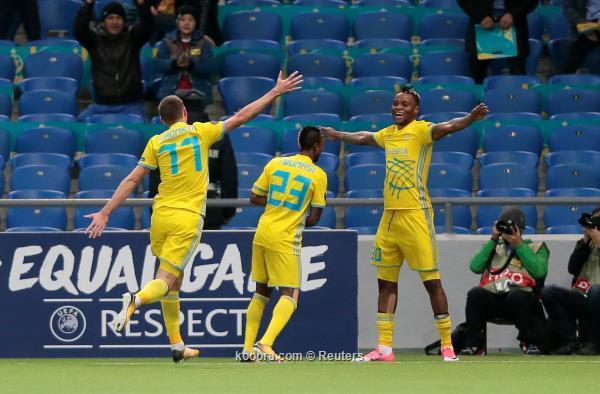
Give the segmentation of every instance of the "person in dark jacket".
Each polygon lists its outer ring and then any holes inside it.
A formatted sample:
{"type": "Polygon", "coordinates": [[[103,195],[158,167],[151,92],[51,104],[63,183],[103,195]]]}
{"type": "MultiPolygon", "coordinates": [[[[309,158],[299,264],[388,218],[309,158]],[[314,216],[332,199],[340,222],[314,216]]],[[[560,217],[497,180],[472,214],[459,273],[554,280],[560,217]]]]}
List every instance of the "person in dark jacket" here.
{"type": "MultiPolygon", "coordinates": [[[[570,257],[568,265],[568,271],[573,277],[571,289],[568,289],[554,285],[544,288],[542,292],[542,300],[549,316],[551,324],[559,335],[561,346],[553,352],[556,354],[563,355],[573,354],[592,355],[600,354],[600,327],[594,327],[593,319],[597,320],[600,310],[597,305],[600,287],[600,233],[597,229],[583,227],[583,238],[578,241],[570,257]],[[577,320],[579,324],[579,330],[577,330],[577,320]]],[[[600,217],[600,207],[593,211],[592,216],[600,217]]]]}
{"type": "Polygon", "coordinates": [[[458,4],[470,18],[470,23],[467,32],[465,45],[470,57],[472,75],[477,84],[481,84],[486,75],[490,60],[478,60],[475,36],[475,25],[480,25],[485,29],[491,29],[496,24],[505,29],[515,26],[517,38],[517,49],[518,55],[507,59],[511,75],[526,75],[526,59],[529,54],[528,28],[527,15],[538,6],[538,0],[458,0],[458,4]]]}
{"type": "Polygon", "coordinates": [[[197,29],[197,10],[191,6],[183,6],[178,9],[176,20],[177,30],[167,35],[161,42],[155,62],[158,71],[162,76],[160,85],[157,94],[159,100],[178,91],[197,90],[204,94],[206,104],[212,103],[212,93],[211,78],[215,71],[215,67],[211,44],[205,37],[203,32],[197,29]]]}
{"type": "Polygon", "coordinates": [[[135,114],[145,117],[142,100],[143,96],[143,90],[140,60],[140,52],[142,47],[149,39],[153,26],[153,20],[149,5],[145,0],[132,0],[138,9],[139,21],[136,25],[128,26],[124,23],[126,15],[123,5],[117,2],[108,3],[103,9],[100,17],[101,21],[95,29],[90,28],[89,24],[93,19],[94,0],[86,0],[76,17],[75,26],[75,36],[82,46],[88,51],[91,62],[94,97],[94,103],[81,113],[79,117],[82,121],[95,114],[114,114],[118,113],[135,114]]]}
{"type": "MultiPolygon", "coordinates": [[[[570,46],[567,54],[561,67],[561,73],[575,73],[580,66],[585,60],[588,54],[595,50],[600,50],[600,0],[563,0],[563,12],[571,24],[571,28],[573,41],[570,46]],[[577,30],[579,25],[582,31],[577,30]],[[595,25],[595,30],[591,27],[595,25]]],[[[593,73],[600,73],[600,65],[598,64],[590,71],[593,73]]]]}

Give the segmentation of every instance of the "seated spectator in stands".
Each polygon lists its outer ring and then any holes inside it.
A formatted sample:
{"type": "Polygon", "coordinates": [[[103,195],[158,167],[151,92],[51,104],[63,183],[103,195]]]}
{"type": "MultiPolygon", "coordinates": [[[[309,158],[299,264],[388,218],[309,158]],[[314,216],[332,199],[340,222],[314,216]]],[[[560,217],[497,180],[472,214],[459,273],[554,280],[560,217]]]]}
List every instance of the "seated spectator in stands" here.
{"type": "Polygon", "coordinates": [[[509,322],[514,324],[519,331],[518,339],[522,342],[522,348],[525,354],[534,355],[539,354],[549,341],[549,335],[541,304],[537,296],[537,289],[541,288],[548,271],[549,252],[545,243],[522,239],[521,234],[525,227],[525,213],[517,207],[506,207],[493,227],[491,239],[475,254],[470,263],[471,272],[482,274],[479,286],[473,288],[467,293],[466,314],[467,328],[465,334],[466,347],[461,350],[461,354],[480,354],[484,344],[484,331],[487,322],[509,322]]]}
{"type": "Polygon", "coordinates": [[[142,47],[149,39],[153,26],[153,20],[149,4],[143,0],[132,0],[137,8],[139,16],[139,22],[131,27],[125,24],[126,13],[123,5],[118,2],[110,2],[102,10],[100,17],[100,22],[96,28],[92,28],[88,25],[93,18],[94,0],[87,0],[78,13],[75,23],[75,36],[82,46],[88,51],[91,61],[94,98],[94,103],[81,113],[79,117],[82,121],[95,114],[135,114],[145,117],[142,100],[143,94],[140,59],[140,52],[142,47]]]}
{"type": "MultiPolygon", "coordinates": [[[[554,285],[544,288],[542,292],[542,300],[550,318],[550,323],[559,336],[561,346],[553,352],[561,355],[574,354],[595,355],[600,354],[600,326],[592,321],[600,316],[600,231],[591,225],[585,225],[583,229],[583,238],[578,241],[570,257],[568,265],[568,271],[573,277],[571,290],[554,285]],[[579,322],[579,330],[577,330],[577,322],[579,322]]],[[[600,206],[593,211],[592,215],[600,226],[600,206]]]]}
{"type": "Polygon", "coordinates": [[[514,26],[516,31],[518,56],[507,58],[510,73],[514,75],[526,75],[526,59],[529,54],[528,28],[527,15],[538,6],[538,0],[458,0],[458,4],[470,18],[470,23],[467,32],[465,45],[470,57],[472,76],[479,85],[486,76],[490,60],[478,60],[475,33],[475,25],[479,24],[484,29],[492,29],[497,23],[503,30],[514,26]]]}
{"type": "MultiPolygon", "coordinates": [[[[572,36],[574,39],[569,49],[569,51],[561,68],[561,73],[575,73],[587,56],[593,50],[600,48],[600,0],[563,0],[563,12],[571,24],[572,36]]],[[[597,64],[591,72],[596,73],[600,73],[600,65],[597,64]]]]}
{"type": "Polygon", "coordinates": [[[13,41],[19,18],[23,24],[27,38],[30,41],[41,39],[40,27],[40,23],[37,0],[2,0],[0,3],[0,39],[13,41]]]}
{"type": "Polygon", "coordinates": [[[163,39],[159,48],[156,60],[157,70],[162,76],[160,85],[157,94],[159,101],[168,95],[175,94],[179,96],[185,96],[185,91],[197,90],[205,96],[205,103],[212,103],[212,91],[211,78],[215,70],[215,65],[212,50],[212,45],[206,38],[203,32],[197,28],[197,10],[190,6],[183,6],[178,9],[176,21],[177,30],[169,34],[163,39]]]}

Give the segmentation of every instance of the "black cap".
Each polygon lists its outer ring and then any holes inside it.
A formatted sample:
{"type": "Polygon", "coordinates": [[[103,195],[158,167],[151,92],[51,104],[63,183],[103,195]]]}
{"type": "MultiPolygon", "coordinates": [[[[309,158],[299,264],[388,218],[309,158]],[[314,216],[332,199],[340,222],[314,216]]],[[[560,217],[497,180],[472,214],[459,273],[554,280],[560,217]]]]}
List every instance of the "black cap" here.
{"type": "Polygon", "coordinates": [[[523,211],[519,207],[515,206],[506,206],[502,211],[497,221],[506,221],[510,220],[517,225],[521,229],[525,228],[525,215],[523,211]]]}
{"type": "Polygon", "coordinates": [[[198,22],[198,11],[194,6],[188,5],[186,5],[188,4],[180,6],[177,10],[176,15],[176,19],[178,19],[182,16],[188,14],[192,15],[196,22],[198,22]]]}
{"type": "Polygon", "coordinates": [[[125,9],[121,3],[114,1],[109,3],[102,9],[101,20],[104,20],[108,15],[112,14],[116,14],[120,16],[124,19],[126,19],[126,13],[125,9]]]}

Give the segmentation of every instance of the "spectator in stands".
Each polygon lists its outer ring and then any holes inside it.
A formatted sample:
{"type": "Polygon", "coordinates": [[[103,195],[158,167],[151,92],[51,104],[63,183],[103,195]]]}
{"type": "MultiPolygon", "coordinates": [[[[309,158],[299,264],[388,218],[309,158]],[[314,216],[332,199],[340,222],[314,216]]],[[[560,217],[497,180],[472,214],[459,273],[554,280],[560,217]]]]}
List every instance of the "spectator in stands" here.
{"type": "MultiPolygon", "coordinates": [[[[597,228],[586,225],[583,229],[583,238],[578,241],[570,257],[568,265],[568,271],[573,277],[571,290],[554,285],[544,288],[542,292],[542,300],[549,316],[551,324],[560,337],[561,346],[553,352],[562,355],[572,354],[595,355],[600,354],[600,326],[591,320],[597,320],[600,313],[600,232],[597,228]],[[577,327],[577,320],[579,324],[579,331],[577,327]],[[579,332],[579,340],[577,336],[577,331],[579,332]]],[[[592,216],[600,219],[600,206],[593,211],[592,216]]]]}
{"type": "Polygon", "coordinates": [[[222,40],[220,28],[218,21],[218,0],[150,0],[154,2],[151,10],[154,16],[155,24],[155,30],[151,42],[154,43],[160,41],[164,36],[172,31],[176,29],[175,20],[175,13],[181,6],[186,5],[193,6],[198,11],[197,16],[197,28],[205,32],[206,38],[213,46],[222,44],[222,40]]]}
{"type": "Polygon", "coordinates": [[[197,9],[188,5],[178,8],[176,22],[177,30],[169,34],[163,39],[159,48],[156,63],[158,71],[163,76],[157,94],[159,100],[169,95],[174,94],[185,97],[186,91],[195,90],[200,91],[204,97],[206,103],[212,102],[212,93],[211,78],[215,71],[215,66],[212,51],[212,46],[202,31],[197,28],[197,9]]]}
{"type": "Polygon", "coordinates": [[[22,23],[29,41],[38,40],[41,38],[40,30],[40,23],[37,0],[2,0],[0,3],[0,39],[5,40],[14,40],[15,23],[18,17],[22,23]]]}
{"type": "MultiPolygon", "coordinates": [[[[569,49],[569,51],[561,68],[561,73],[575,73],[587,56],[593,50],[600,48],[600,0],[563,0],[563,11],[567,18],[571,24],[572,36],[574,39],[569,49]]],[[[600,73],[600,65],[597,65],[592,71],[594,73],[600,73]]]]}
{"type": "Polygon", "coordinates": [[[466,346],[460,353],[465,354],[480,354],[484,343],[484,330],[487,322],[509,321],[517,327],[524,352],[531,355],[540,354],[540,349],[546,346],[549,336],[541,304],[537,296],[537,289],[540,289],[547,274],[548,268],[549,251],[545,243],[522,239],[521,234],[525,227],[525,213],[517,207],[506,207],[493,227],[491,239],[475,254],[470,263],[471,272],[482,274],[479,286],[473,288],[467,293],[466,314],[467,329],[465,334],[466,346]]]}
{"type": "Polygon", "coordinates": [[[149,4],[144,0],[132,0],[138,9],[139,21],[135,26],[126,26],[125,21],[126,14],[123,5],[115,1],[108,3],[102,10],[99,23],[96,29],[90,28],[89,24],[93,17],[94,0],[86,0],[78,14],[75,23],[75,37],[88,52],[91,60],[94,97],[94,103],[81,113],[79,118],[84,121],[89,117],[95,114],[114,114],[119,113],[145,115],[142,101],[143,93],[140,59],[140,50],[149,38],[153,27],[153,20],[149,4]]]}
{"type": "Polygon", "coordinates": [[[486,75],[490,60],[478,60],[475,36],[475,25],[479,24],[483,29],[492,29],[497,23],[503,30],[514,26],[516,31],[518,56],[507,58],[510,73],[514,75],[526,75],[526,59],[529,54],[528,28],[527,15],[538,6],[538,0],[458,0],[458,4],[470,18],[470,22],[466,37],[466,49],[470,54],[471,71],[476,83],[481,84],[486,75]]]}

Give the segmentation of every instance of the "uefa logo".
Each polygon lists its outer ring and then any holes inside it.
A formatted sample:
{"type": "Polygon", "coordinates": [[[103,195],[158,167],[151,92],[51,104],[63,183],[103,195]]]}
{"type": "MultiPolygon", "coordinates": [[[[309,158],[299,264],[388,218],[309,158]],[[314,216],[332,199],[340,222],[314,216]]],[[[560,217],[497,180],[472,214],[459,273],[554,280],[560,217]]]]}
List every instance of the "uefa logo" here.
{"type": "Polygon", "coordinates": [[[50,319],[50,329],[55,338],[64,342],[71,342],[75,341],[81,337],[85,331],[86,327],[86,318],[82,311],[76,307],[72,306],[62,306],[53,312],[50,319]]]}

